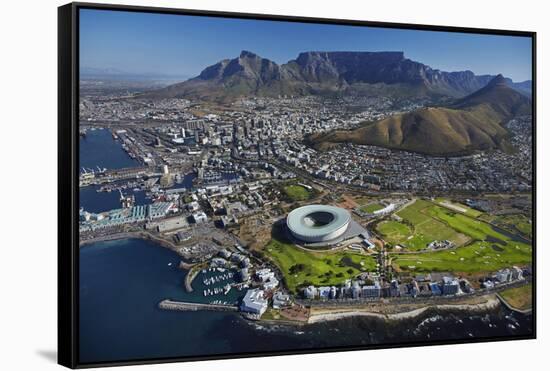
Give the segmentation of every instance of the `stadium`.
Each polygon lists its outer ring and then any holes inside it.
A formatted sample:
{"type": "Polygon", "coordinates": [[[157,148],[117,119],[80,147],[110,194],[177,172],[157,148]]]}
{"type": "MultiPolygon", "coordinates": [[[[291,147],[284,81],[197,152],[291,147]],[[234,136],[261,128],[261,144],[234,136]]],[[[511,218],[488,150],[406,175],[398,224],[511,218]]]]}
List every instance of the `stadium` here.
{"type": "Polygon", "coordinates": [[[293,210],[287,215],[286,224],[288,229],[293,237],[301,243],[313,246],[324,246],[338,243],[366,232],[366,230],[352,220],[350,213],[346,209],[328,205],[307,205],[293,210]]]}

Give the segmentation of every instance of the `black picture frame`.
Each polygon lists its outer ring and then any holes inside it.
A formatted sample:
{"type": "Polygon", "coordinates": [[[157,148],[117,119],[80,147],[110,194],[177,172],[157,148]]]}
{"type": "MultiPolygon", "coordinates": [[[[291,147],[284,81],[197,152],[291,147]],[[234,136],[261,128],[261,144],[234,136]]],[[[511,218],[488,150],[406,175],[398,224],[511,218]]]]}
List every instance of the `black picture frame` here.
{"type": "Polygon", "coordinates": [[[334,352],[386,348],[393,348],[534,339],[536,338],[536,291],[537,287],[536,272],[536,152],[536,86],[536,32],[473,28],[336,19],[210,11],[86,3],[71,3],[58,8],[58,320],[58,363],[69,368],[80,368],[207,360],[265,356],[334,352]],[[217,355],[131,360],[124,360],[113,362],[81,363],[78,356],[79,332],[78,324],[79,308],[79,234],[78,230],[79,198],[78,186],[79,158],[78,146],[79,140],[78,125],[79,111],[79,9],[88,9],[186,15],[323,24],[365,26],[402,29],[529,37],[532,41],[532,115],[533,151],[532,155],[533,185],[532,195],[533,247],[533,331],[532,335],[523,335],[491,338],[435,341],[430,340],[420,343],[380,344],[376,345],[267,352],[238,353],[226,355],[217,355]]]}

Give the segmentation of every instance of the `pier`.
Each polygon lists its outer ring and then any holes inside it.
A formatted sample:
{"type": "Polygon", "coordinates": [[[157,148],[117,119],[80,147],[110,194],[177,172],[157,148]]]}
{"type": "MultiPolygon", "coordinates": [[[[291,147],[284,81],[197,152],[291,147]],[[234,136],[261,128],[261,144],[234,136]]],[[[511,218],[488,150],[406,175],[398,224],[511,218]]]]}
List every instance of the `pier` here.
{"type": "MultiPolygon", "coordinates": [[[[187,267],[188,271],[185,277],[184,284],[185,288],[187,292],[191,292],[193,291],[192,284],[193,281],[199,273],[202,266],[201,264],[197,264],[193,265],[187,267]]],[[[180,262],[180,268],[185,269],[185,267],[181,265],[184,262],[180,262]]]]}
{"type": "Polygon", "coordinates": [[[212,311],[233,311],[235,312],[239,310],[238,306],[233,305],[215,304],[197,303],[176,301],[168,299],[165,299],[158,304],[160,309],[180,311],[197,311],[201,310],[212,311]]]}
{"type": "Polygon", "coordinates": [[[117,169],[107,169],[96,172],[91,169],[87,172],[80,173],[80,182],[81,186],[96,185],[106,184],[124,180],[134,180],[140,178],[151,177],[158,177],[162,175],[161,171],[155,167],[140,166],[142,167],[133,167],[117,169]]]}

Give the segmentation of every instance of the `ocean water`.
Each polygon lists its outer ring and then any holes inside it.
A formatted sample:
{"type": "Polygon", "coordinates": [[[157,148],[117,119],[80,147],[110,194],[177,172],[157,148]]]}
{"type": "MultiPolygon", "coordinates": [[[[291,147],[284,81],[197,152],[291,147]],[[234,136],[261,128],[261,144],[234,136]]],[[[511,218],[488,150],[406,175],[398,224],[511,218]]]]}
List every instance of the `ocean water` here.
{"type": "MultiPolygon", "coordinates": [[[[514,335],[526,335],[532,333],[532,317],[513,313],[502,307],[483,314],[472,314],[464,312],[441,312],[433,310],[413,319],[395,322],[366,318],[353,318],[304,326],[269,325],[245,320],[235,313],[207,312],[177,312],[161,310],[156,305],[165,298],[190,301],[238,300],[242,293],[232,291],[227,297],[205,299],[202,295],[204,287],[200,275],[194,282],[195,292],[186,293],[182,283],[186,273],[177,268],[179,261],[177,254],[152,242],[133,239],[88,244],[80,250],[79,288],[80,306],[79,319],[80,361],[84,363],[190,356],[221,355],[225,354],[384,344],[433,340],[456,340],[514,335]]],[[[93,130],[80,140],[80,166],[90,168],[100,167],[115,168],[138,166],[122,149],[119,142],[113,140],[108,130],[93,130]]],[[[89,211],[100,212],[119,207],[119,192],[97,193],[95,187],[86,187],[80,190],[80,205],[89,211]]],[[[142,192],[135,192],[136,204],[144,204],[150,202],[142,192]]],[[[188,173],[183,183],[174,187],[191,187],[194,175],[188,173]]]]}
{"type": "MultiPolygon", "coordinates": [[[[79,143],[80,147],[80,168],[94,169],[101,168],[114,169],[139,166],[139,162],[129,157],[127,153],[123,150],[120,142],[113,139],[110,131],[106,129],[99,129],[97,130],[88,130],[86,137],[80,137],[79,143]]],[[[113,209],[120,208],[120,195],[118,191],[110,192],[97,192],[100,186],[88,186],[79,189],[79,195],[80,207],[89,212],[97,213],[107,211],[113,209]]],[[[127,189],[123,191],[124,195],[134,195],[136,205],[145,205],[151,203],[151,199],[146,198],[146,191],[127,189]]],[[[184,176],[181,183],[177,183],[171,188],[193,188],[193,181],[197,175],[193,173],[189,173],[184,176]]]]}
{"type": "Polygon", "coordinates": [[[115,169],[138,166],[139,164],[137,160],[131,158],[122,148],[120,141],[113,140],[110,130],[106,129],[98,129],[94,130],[88,130],[86,136],[79,138],[79,159],[80,169],[84,168],[91,168],[97,170],[96,166],[109,169],[115,169]]]}
{"type": "Polygon", "coordinates": [[[186,293],[183,286],[185,272],[177,268],[179,257],[175,253],[152,242],[134,239],[94,243],[80,249],[80,334],[80,361],[86,363],[104,361],[120,361],[136,359],[215,355],[238,353],[383,344],[492,337],[504,337],[510,335],[526,335],[532,333],[532,316],[512,313],[503,307],[481,314],[432,310],[414,319],[391,322],[368,318],[353,318],[302,326],[286,326],[265,324],[244,320],[236,313],[206,312],[180,312],[160,310],[157,306],[160,301],[167,298],[190,301],[206,301],[201,292],[204,286],[200,277],[194,281],[194,292],[186,293]]]}
{"type": "MultiPolygon", "coordinates": [[[[121,208],[120,199],[120,194],[118,191],[108,192],[96,192],[101,187],[97,186],[88,186],[79,189],[79,203],[86,211],[96,213],[107,211],[113,209],[121,208]]],[[[151,198],[146,198],[146,191],[135,191],[128,189],[123,191],[124,195],[134,194],[135,198],[135,205],[145,205],[152,202],[151,198]]]]}

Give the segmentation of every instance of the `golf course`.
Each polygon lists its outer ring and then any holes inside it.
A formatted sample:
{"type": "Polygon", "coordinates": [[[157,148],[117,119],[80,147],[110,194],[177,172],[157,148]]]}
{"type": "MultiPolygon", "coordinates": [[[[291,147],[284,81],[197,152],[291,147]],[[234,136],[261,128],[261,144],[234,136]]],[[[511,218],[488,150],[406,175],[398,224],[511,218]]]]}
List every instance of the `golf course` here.
{"type": "Polygon", "coordinates": [[[308,251],[281,239],[273,238],[264,250],[264,254],[272,260],[280,269],[284,277],[286,285],[290,291],[296,293],[299,288],[309,285],[321,286],[340,285],[347,279],[354,277],[362,272],[374,271],[376,267],[376,263],[373,257],[345,251],[328,251],[318,252],[308,251]]]}
{"type": "MultiPolygon", "coordinates": [[[[466,213],[457,212],[425,200],[419,200],[397,213],[415,228],[412,236],[401,242],[410,250],[414,250],[411,240],[417,244],[428,243],[436,239],[448,239],[456,243],[456,248],[437,251],[407,252],[393,252],[391,256],[393,267],[398,271],[417,271],[421,272],[438,271],[471,272],[490,272],[515,265],[525,265],[531,263],[532,251],[530,241],[521,238],[491,225],[466,213]]],[[[379,232],[385,236],[392,232],[385,230],[383,225],[379,227],[379,232]]],[[[394,231],[402,227],[393,227],[394,231]]]]}
{"type": "Polygon", "coordinates": [[[391,220],[379,222],[376,228],[377,232],[382,235],[385,241],[393,245],[398,245],[410,251],[416,251],[425,249],[429,243],[435,240],[450,240],[457,246],[463,245],[470,240],[468,236],[452,228],[432,215],[432,209],[439,207],[428,201],[422,200],[416,200],[414,203],[397,212],[397,216],[403,220],[399,222],[391,220]]]}

